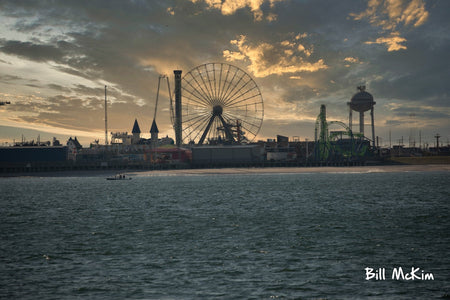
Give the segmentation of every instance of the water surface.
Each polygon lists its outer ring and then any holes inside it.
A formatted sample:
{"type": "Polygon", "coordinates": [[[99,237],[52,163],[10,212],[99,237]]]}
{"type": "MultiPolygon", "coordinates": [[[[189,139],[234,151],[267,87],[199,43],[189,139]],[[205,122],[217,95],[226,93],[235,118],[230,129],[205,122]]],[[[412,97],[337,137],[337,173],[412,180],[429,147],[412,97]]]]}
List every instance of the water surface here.
{"type": "Polygon", "coordinates": [[[228,174],[137,176],[128,181],[106,181],[104,177],[0,178],[0,297],[12,299],[202,299],[266,299],[321,298],[334,299],[371,297],[377,299],[440,298],[450,294],[450,224],[449,209],[450,189],[448,172],[395,172],[387,173],[228,174]],[[391,269],[401,267],[410,273],[412,266],[434,276],[434,280],[391,280],[391,269]],[[365,267],[386,268],[387,280],[366,280],[365,267]]]}

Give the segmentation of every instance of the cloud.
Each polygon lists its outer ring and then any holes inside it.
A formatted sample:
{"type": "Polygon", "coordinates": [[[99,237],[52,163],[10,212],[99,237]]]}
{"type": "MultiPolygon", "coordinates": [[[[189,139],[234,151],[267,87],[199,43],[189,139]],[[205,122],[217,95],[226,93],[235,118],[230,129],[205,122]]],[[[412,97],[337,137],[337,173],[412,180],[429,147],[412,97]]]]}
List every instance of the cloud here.
{"type": "Polygon", "coordinates": [[[400,30],[405,27],[418,27],[422,25],[428,20],[429,14],[425,7],[425,2],[422,0],[370,0],[366,10],[358,14],[356,13],[350,13],[350,15],[355,20],[359,20],[368,19],[372,26],[381,28],[387,36],[378,38],[374,41],[364,42],[367,44],[386,44],[389,52],[407,49],[405,45],[401,44],[407,42],[406,38],[400,36],[400,30]]]}
{"type": "Polygon", "coordinates": [[[312,46],[308,49],[304,46],[296,39],[292,41],[286,40],[276,43],[260,42],[262,43],[252,44],[248,42],[246,36],[240,35],[238,39],[229,42],[236,47],[238,51],[223,50],[223,55],[227,61],[246,61],[250,62],[249,69],[255,77],[266,77],[270,75],[277,75],[290,74],[304,72],[316,72],[320,70],[329,68],[322,58],[314,62],[309,62],[305,60],[313,53],[312,46]]]}
{"type": "Polygon", "coordinates": [[[0,81],[5,82],[17,81],[22,79],[23,78],[14,75],[10,75],[6,74],[7,75],[1,75],[0,73],[0,81]]]}
{"type": "Polygon", "coordinates": [[[357,58],[351,57],[347,57],[343,59],[345,60],[344,61],[351,63],[358,63],[359,61],[359,59],[357,58]]]}
{"type": "MultiPolygon", "coordinates": [[[[0,1],[0,19],[4,21],[0,42],[0,88],[3,101],[11,101],[14,105],[1,107],[8,112],[0,115],[0,124],[7,125],[13,117],[24,127],[41,122],[61,129],[74,128],[102,133],[104,123],[104,85],[108,85],[109,123],[111,130],[130,131],[136,117],[142,130],[148,134],[152,121],[158,77],[162,73],[169,75],[172,90],[173,69],[183,69],[183,75],[196,66],[210,62],[231,62],[254,76],[264,98],[265,118],[260,135],[269,137],[274,134],[299,135],[312,135],[320,104],[325,103],[331,119],[347,118],[346,104],[355,92],[355,86],[365,83],[377,101],[376,118],[378,124],[391,117],[401,118],[398,111],[388,111],[382,104],[394,101],[401,106],[414,103],[423,107],[434,106],[443,114],[425,114],[433,120],[432,132],[440,128],[450,128],[448,107],[450,91],[447,82],[450,75],[448,20],[450,1],[399,1],[389,0],[369,1],[285,0],[231,1],[227,0],[115,1],[100,0],[88,4],[74,0],[44,1],[0,1]],[[305,121],[303,129],[296,128],[296,120],[305,121]],[[272,129],[281,120],[285,125],[272,129]]],[[[163,134],[174,135],[170,120],[167,87],[163,85],[158,106],[158,126],[163,134]]]]}
{"type": "MultiPolygon", "coordinates": [[[[43,97],[31,95],[25,95],[21,97],[15,97],[14,105],[8,106],[9,114],[8,119],[12,121],[34,124],[37,126],[47,126],[64,129],[75,129],[87,132],[100,131],[104,128],[104,101],[102,89],[93,89],[83,86],[78,86],[72,90],[72,93],[64,94],[48,97],[43,97]],[[77,94],[73,92],[83,92],[87,93],[77,94]]],[[[119,101],[127,98],[118,91],[114,89],[108,97],[109,109],[108,108],[109,129],[112,131],[122,130],[122,128],[131,128],[134,117],[138,118],[142,129],[146,132],[150,130],[150,120],[145,120],[146,114],[151,111],[148,107],[143,108],[129,99],[127,101],[119,101]],[[118,99],[115,101],[110,101],[114,99],[118,99]]]]}
{"type": "Polygon", "coordinates": [[[414,127],[419,128],[428,126],[433,127],[439,127],[443,120],[448,119],[450,113],[450,109],[447,107],[437,107],[415,103],[404,103],[403,101],[395,100],[394,101],[385,105],[390,117],[383,122],[387,126],[396,126],[410,128],[414,127]]]}
{"type": "MultiPolygon", "coordinates": [[[[254,20],[258,21],[262,21],[264,14],[261,8],[265,1],[270,3],[270,7],[274,6],[276,2],[286,1],[284,0],[223,0],[189,0],[193,3],[201,2],[202,1],[207,5],[208,9],[213,9],[220,10],[223,15],[230,15],[235,14],[237,10],[242,9],[248,7],[253,14],[254,20]]],[[[272,13],[269,13],[266,18],[269,21],[273,21],[277,19],[276,15],[272,13]]]]}
{"type": "Polygon", "coordinates": [[[349,14],[356,20],[369,19],[369,22],[374,26],[380,27],[387,31],[392,31],[397,29],[402,24],[417,27],[422,25],[427,21],[429,14],[425,7],[425,2],[422,0],[369,0],[367,9],[363,12],[358,14],[354,13],[349,14]]]}
{"type": "Polygon", "coordinates": [[[51,45],[41,45],[35,44],[31,42],[9,41],[5,41],[0,48],[0,51],[8,54],[12,54],[30,59],[35,61],[39,61],[60,60],[63,55],[59,48],[51,45]]]}
{"type": "MultiPolygon", "coordinates": [[[[346,64],[344,65],[346,68],[350,68],[352,65],[357,64],[363,64],[363,63],[358,57],[354,57],[348,56],[350,57],[346,57],[343,59],[346,64]]],[[[333,83],[335,83],[334,81],[333,83]]]]}
{"type": "Polygon", "coordinates": [[[406,45],[401,44],[406,42],[408,40],[404,39],[406,38],[400,37],[398,32],[394,32],[390,36],[377,38],[376,41],[366,41],[365,44],[386,44],[387,46],[387,51],[389,52],[394,51],[405,50],[407,49],[406,45]]]}
{"type": "Polygon", "coordinates": [[[0,63],[8,64],[12,64],[9,62],[5,61],[1,59],[0,58],[0,63]]]}

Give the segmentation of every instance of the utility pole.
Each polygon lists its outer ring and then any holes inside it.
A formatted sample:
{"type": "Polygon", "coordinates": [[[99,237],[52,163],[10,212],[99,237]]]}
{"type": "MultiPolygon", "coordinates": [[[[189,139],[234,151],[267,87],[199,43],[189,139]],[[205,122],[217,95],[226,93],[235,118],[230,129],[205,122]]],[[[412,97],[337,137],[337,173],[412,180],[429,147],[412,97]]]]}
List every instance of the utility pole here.
{"type": "Polygon", "coordinates": [[[436,139],[436,152],[439,153],[439,138],[441,137],[438,133],[434,136],[436,139]]]}
{"type": "Polygon", "coordinates": [[[421,134],[421,130],[419,130],[419,148],[422,149],[422,145],[421,134]]]}
{"type": "Polygon", "coordinates": [[[391,134],[391,130],[389,130],[389,148],[392,149],[391,134]]]}
{"type": "Polygon", "coordinates": [[[306,160],[308,160],[309,153],[308,152],[308,140],[309,139],[305,138],[306,150],[306,160]]]}

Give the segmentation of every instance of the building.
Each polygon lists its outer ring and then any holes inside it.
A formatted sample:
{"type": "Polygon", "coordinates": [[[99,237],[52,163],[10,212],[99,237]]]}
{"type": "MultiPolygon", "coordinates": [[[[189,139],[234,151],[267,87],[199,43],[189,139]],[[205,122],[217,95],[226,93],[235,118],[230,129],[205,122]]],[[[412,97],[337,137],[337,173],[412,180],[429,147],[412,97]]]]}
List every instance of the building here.
{"type": "Polygon", "coordinates": [[[244,163],[261,162],[264,158],[264,149],[258,145],[236,145],[232,146],[205,146],[193,147],[191,148],[192,154],[192,164],[204,164],[208,165],[221,164],[231,163],[235,164],[244,163]]]}

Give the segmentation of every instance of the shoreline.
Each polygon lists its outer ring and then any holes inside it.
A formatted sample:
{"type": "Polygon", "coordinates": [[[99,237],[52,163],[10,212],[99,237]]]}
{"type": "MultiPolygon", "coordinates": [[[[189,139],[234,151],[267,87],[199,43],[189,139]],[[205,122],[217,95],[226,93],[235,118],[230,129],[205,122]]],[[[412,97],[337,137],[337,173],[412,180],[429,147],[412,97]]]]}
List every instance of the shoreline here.
{"type": "Polygon", "coordinates": [[[428,165],[386,165],[339,167],[326,167],[322,166],[312,167],[264,167],[233,168],[181,169],[159,170],[130,170],[119,172],[112,170],[67,171],[36,172],[30,173],[22,173],[0,174],[0,178],[25,177],[106,177],[113,176],[120,173],[132,177],[164,176],[187,175],[227,175],[250,174],[289,174],[312,173],[384,173],[407,172],[421,172],[450,171],[450,164],[430,164],[428,165]]]}
{"type": "Polygon", "coordinates": [[[260,168],[234,168],[212,169],[194,169],[172,170],[145,171],[133,172],[126,172],[130,176],[146,176],[179,175],[217,175],[260,174],[284,174],[317,173],[384,173],[407,172],[419,172],[450,171],[450,165],[446,164],[440,165],[436,165],[395,165],[373,166],[332,167],[282,167],[260,168]]]}

